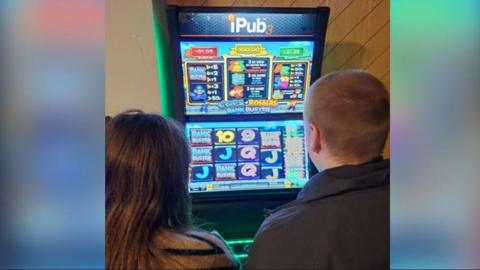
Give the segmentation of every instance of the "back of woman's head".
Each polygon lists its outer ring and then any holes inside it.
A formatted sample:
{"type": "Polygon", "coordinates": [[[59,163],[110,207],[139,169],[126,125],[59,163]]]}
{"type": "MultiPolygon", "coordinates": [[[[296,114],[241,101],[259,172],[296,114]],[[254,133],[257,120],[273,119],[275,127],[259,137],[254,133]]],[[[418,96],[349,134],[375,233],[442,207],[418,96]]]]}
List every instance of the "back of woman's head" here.
{"type": "Polygon", "coordinates": [[[146,114],[140,111],[130,111],[116,116],[107,123],[106,130],[106,221],[107,269],[155,268],[158,258],[154,258],[150,249],[159,247],[152,247],[154,235],[164,229],[178,231],[185,229],[189,226],[190,218],[190,201],[188,189],[188,167],[190,160],[190,150],[182,130],[174,121],[154,114],[146,114]]]}

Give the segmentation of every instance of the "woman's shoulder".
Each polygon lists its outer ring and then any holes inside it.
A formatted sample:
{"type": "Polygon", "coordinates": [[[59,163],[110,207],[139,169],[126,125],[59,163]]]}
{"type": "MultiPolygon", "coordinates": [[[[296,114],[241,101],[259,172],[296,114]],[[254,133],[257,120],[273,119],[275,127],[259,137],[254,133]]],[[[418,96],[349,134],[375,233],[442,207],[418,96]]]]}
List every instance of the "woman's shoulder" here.
{"type": "Polygon", "coordinates": [[[218,232],[215,231],[211,232],[196,230],[191,230],[186,233],[189,237],[206,242],[207,242],[212,245],[214,245],[220,248],[226,253],[232,254],[231,253],[231,251],[226,244],[225,241],[218,232]]]}
{"type": "Polygon", "coordinates": [[[228,268],[237,269],[240,265],[233,255],[233,254],[224,241],[218,233],[195,230],[188,230],[190,231],[178,232],[164,231],[158,235],[156,239],[162,248],[162,252],[177,263],[176,267],[187,268],[228,268]]]}

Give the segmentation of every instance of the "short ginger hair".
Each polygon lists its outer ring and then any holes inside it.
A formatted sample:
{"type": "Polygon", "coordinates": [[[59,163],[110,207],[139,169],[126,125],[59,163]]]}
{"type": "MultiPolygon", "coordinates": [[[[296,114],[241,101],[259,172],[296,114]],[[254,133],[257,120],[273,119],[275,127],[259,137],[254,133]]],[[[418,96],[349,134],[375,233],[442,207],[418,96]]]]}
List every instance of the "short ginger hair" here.
{"type": "Polygon", "coordinates": [[[340,159],[369,160],[381,155],[389,132],[390,113],[389,96],[384,84],[372,75],[362,70],[344,70],[327,74],[316,81],[308,91],[304,115],[305,119],[318,127],[325,142],[331,154],[340,159]]]}

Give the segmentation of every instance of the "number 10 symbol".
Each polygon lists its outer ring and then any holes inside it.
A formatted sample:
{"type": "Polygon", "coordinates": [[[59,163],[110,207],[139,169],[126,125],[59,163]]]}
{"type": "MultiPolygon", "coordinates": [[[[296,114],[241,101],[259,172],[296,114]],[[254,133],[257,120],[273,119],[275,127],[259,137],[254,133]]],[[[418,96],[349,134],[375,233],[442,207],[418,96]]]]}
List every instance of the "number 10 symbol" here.
{"type": "Polygon", "coordinates": [[[217,136],[219,143],[231,143],[235,138],[235,133],[232,131],[228,130],[224,131],[220,130],[218,131],[217,131],[215,135],[217,136]]]}

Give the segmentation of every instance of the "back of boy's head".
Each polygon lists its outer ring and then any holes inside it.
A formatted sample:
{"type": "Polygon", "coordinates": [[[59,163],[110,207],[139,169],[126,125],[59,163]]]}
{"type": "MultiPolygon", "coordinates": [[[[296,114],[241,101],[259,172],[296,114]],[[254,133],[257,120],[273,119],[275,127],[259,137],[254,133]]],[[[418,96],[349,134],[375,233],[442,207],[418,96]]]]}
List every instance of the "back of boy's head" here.
{"type": "Polygon", "coordinates": [[[389,131],[389,96],[385,87],[379,80],[365,71],[357,70],[346,70],[329,73],[318,80],[310,87],[306,103],[304,117],[307,122],[315,125],[320,131],[323,139],[328,148],[330,154],[341,160],[362,160],[367,161],[381,154],[389,131]]]}

